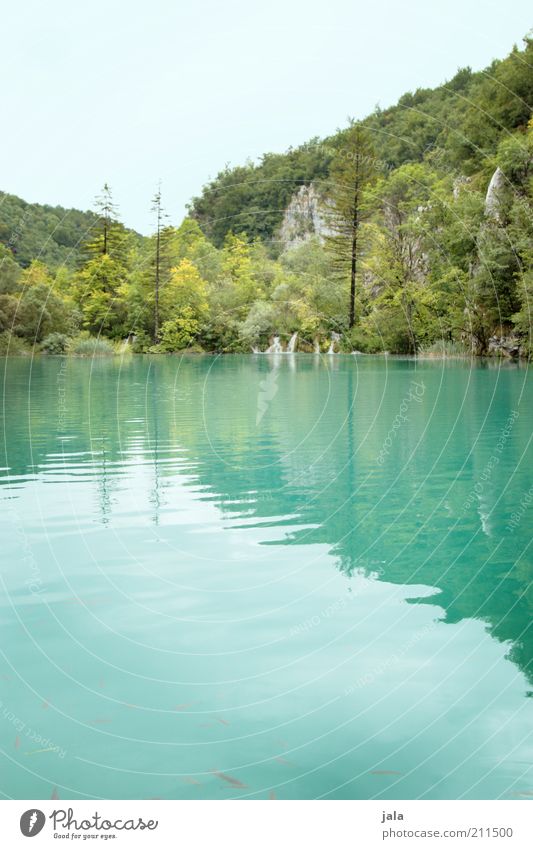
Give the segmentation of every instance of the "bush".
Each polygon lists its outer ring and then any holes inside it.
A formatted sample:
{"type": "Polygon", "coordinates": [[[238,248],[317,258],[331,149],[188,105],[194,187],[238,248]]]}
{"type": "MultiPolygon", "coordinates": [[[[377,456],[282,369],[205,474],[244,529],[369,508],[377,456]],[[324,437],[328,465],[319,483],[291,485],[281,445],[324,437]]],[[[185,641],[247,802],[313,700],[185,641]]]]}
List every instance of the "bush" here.
{"type": "Polygon", "coordinates": [[[73,356],[88,357],[111,356],[115,354],[115,349],[112,342],[103,337],[96,338],[87,334],[83,334],[71,340],[68,346],[68,353],[73,356]]]}
{"type": "Polygon", "coordinates": [[[31,350],[25,342],[24,340],[8,331],[0,332],[0,356],[25,355],[30,354],[31,350]]]}
{"type": "Polygon", "coordinates": [[[41,344],[41,349],[49,354],[63,354],[67,349],[69,338],[66,334],[54,332],[47,335],[41,344]]]}
{"type": "Polygon", "coordinates": [[[244,352],[249,353],[250,349],[250,344],[240,336],[240,323],[233,317],[225,313],[220,313],[217,317],[207,321],[201,329],[198,335],[198,341],[202,348],[207,351],[214,351],[220,353],[235,353],[244,352]]]}
{"type": "Polygon", "coordinates": [[[122,358],[131,356],[133,353],[132,343],[127,338],[122,340],[118,340],[113,343],[114,351],[116,355],[122,357],[122,358]]]}
{"type": "Polygon", "coordinates": [[[471,354],[463,343],[450,340],[440,339],[430,344],[421,346],[417,354],[422,357],[449,358],[470,356],[471,354]]]}
{"type": "Polygon", "coordinates": [[[358,326],[354,328],[345,335],[342,336],[341,343],[342,349],[348,352],[355,350],[364,353],[377,353],[383,351],[385,346],[382,339],[375,333],[366,328],[358,326]]]}
{"type": "Polygon", "coordinates": [[[161,327],[160,342],[156,349],[163,352],[172,352],[185,349],[191,346],[194,341],[199,329],[199,323],[197,319],[193,317],[192,312],[189,307],[185,307],[179,317],[165,321],[161,327]]]}
{"type": "Polygon", "coordinates": [[[416,351],[416,337],[402,309],[394,306],[382,308],[373,318],[381,337],[380,340],[380,350],[387,350],[394,354],[407,355],[413,355],[416,351]]]}
{"type": "Polygon", "coordinates": [[[132,353],[146,353],[149,349],[152,344],[152,341],[148,333],[143,330],[135,331],[131,344],[131,349],[132,353]]]}
{"type": "Polygon", "coordinates": [[[257,345],[266,345],[270,336],[277,330],[276,314],[275,305],[271,303],[263,301],[257,301],[251,308],[245,320],[240,324],[239,333],[240,337],[245,344],[250,347],[257,345]]]}

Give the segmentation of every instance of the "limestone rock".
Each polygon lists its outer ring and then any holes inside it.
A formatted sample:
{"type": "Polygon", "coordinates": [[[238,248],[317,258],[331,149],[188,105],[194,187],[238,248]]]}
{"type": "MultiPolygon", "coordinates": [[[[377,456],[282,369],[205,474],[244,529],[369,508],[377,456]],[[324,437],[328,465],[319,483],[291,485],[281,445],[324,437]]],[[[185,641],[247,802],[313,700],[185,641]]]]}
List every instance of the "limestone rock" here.
{"type": "Polygon", "coordinates": [[[500,212],[502,196],[506,187],[506,179],[502,170],[498,166],[490,181],[487,191],[485,201],[485,215],[498,221],[500,220],[500,212]]]}
{"type": "Polygon", "coordinates": [[[322,239],[328,233],[323,208],[323,202],[313,184],[308,186],[303,185],[292,197],[286,210],[280,227],[279,236],[282,246],[285,250],[300,246],[315,235],[322,239]]]}
{"type": "Polygon", "coordinates": [[[503,356],[513,358],[517,358],[521,353],[519,340],[513,336],[500,336],[494,335],[489,339],[488,352],[490,355],[503,356]]]}

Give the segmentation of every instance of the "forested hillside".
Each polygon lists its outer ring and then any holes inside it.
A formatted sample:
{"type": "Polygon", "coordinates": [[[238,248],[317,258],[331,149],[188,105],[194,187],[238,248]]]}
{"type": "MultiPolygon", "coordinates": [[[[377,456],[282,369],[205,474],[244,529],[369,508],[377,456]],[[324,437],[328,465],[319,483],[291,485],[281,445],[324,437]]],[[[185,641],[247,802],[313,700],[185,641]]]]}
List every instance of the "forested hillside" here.
{"type": "MultiPolygon", "coordinates": [[[[376,157],[387,171],[408,163],[425,162],[443,171],[449,169],[460,174],[480,176],[480,186],[490,178],[493,157],[502,138],[520,127],[524,128],[530,118],[533,95],[533,41],[527,38],[521,51],[516,46],[506,59],[494,62],[484,71],[473,73],[470,68],[460,69],[450,81],[435,89],[420,89],[402,96],[395,106],[377,110],[361,123],[370,130],[376,157]]],[[[203,231],[220,247],[227,232],[246,232],[249,237],[273,238],[291,196],[299,185],[326,178],[333,156],[342,146],[346,130],[324,140],[315,139],[284,154],[266,154],[258,164],[250,163],[234,168],[225,168],[191,203],[191,215],[198,220],[203,231]]]]}
{"type": "Polygon", "coordinates": [[[62,265],[73,267],[77,265],[82,244],[87,238],[96,219],[96,213],[29,203],[13,195],[0,192],[0,243],[9,250],[14,258],[21,266],[26,267],[35,259],[41,260],[51,269],[55,269],[62,265]]]}
{"type": "Polygon", "coordinates": [[[525,38],[524,47],[479,73],[464,69],[441,87],[404,95],[395,107],[380,110],[323,141],[316,139],[284,154],[266,154],[261,161],[225,170],[192,201],[189,215],[179,227],[168,226],[161,189],[153,197],[154,233],[142,239],[120,223],[110,188],[106,184],[92,214],[29,204],[6,194],[0,198],[0,350],[15,353],[35,348],[52,353],[113,353],[115,349],[161,353],[187,349],[228,352],[264,350],[277,338],[275,348],[283,347],[291,336],[297,351],[331,350],[417,354],[530,356],[531,350],[531,299],[533,295],[533,41],[525,38]],[[298,195],[300,207],[312,197],[315,208],[298,240],[289,244],[280,227],[302,186],[311,187],[298,195]]]}

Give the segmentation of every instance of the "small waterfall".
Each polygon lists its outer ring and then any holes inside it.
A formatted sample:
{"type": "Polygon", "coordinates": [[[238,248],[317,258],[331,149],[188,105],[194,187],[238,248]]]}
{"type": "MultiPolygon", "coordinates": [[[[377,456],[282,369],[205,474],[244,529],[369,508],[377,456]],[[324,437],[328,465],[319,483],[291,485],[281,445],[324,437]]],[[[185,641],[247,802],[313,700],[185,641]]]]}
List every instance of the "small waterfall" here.
{"type": "Polygon", "coordinates": [[[297,331],[293,333],[288,343],[287,348],[287,353],[292,353],[295,351],[298,335],[297,331]]]}
{"type": "Polygon", "coordinates": [[[329,348],[327,353],[330,354],[334,354],[335,352],[335,344],[341,339],[340,334],[336,333],[337,332],[332,332],[331,335],[331,339],[329,348]]]}
{"type": "Polygon", "coordinates": [[[282,348],[280,343],[279,336],[274,336],[272,344],[267,348],[266,353],[282,353],[282,348]]]}
{"type": "Polygon", "coordinates": [[[314,342],[314,353],[316,354],[320,354],[320,345],[318,339],[315,339],[314,342]]]}

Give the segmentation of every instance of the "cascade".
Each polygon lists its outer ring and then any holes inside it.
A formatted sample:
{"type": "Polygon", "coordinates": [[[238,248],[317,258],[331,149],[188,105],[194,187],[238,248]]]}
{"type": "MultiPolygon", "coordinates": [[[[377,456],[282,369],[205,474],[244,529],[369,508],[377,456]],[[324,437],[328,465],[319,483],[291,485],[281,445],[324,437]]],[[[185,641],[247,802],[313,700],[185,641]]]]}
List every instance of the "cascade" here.
{"type": "Polygon", "coordinates": [[[272,344],[267,349],[266,353],[280,353],[282,352],[282,348],[280,343],[279,336],[274,336],[272,344]]]}
{"type": "Polygon", "coordinates": [[[328,350],[328,354],[334,354],[335,352],[335,345],[340,339],[340,334],[333,332],[332,331],[331,336],[330,346],[328,350]]]}
{"type": "Polygon", "coordinates": [[[287,353],[293,353],[295,350],[298,334],[296,331],[295,333],[293,333],[288,343],[287,348],[287,353]]]}

